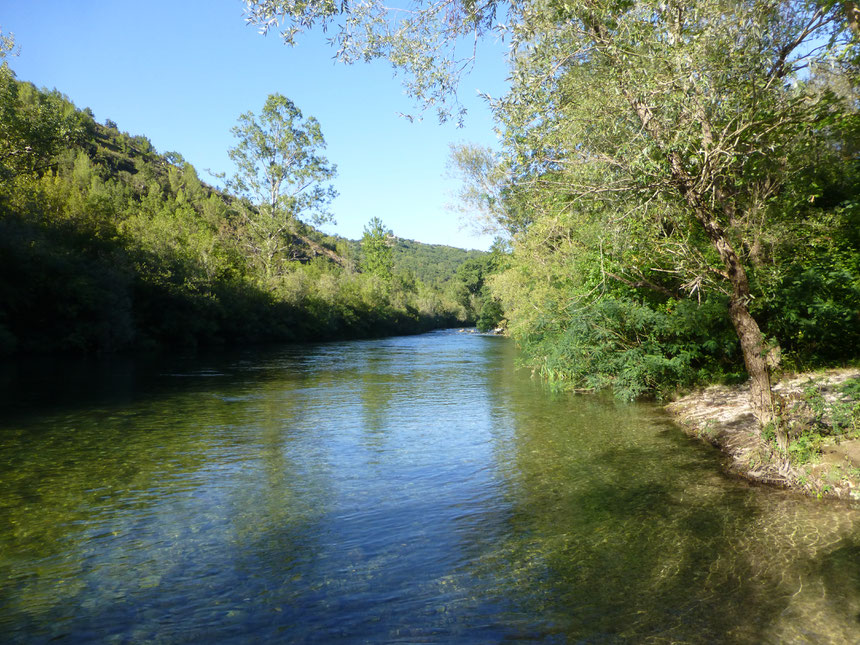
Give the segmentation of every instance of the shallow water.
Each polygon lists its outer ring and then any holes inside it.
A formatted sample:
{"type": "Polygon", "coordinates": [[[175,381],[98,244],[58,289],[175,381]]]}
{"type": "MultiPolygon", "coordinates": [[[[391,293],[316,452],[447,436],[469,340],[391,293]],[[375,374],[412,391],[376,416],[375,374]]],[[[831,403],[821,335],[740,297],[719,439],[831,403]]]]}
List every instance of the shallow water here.
{"type": "Polygon", "coordinates": [[[0,375],[0,634],[9,642],[374,642],[803,643],[860,642],[860,510],[858,506],[800,498],[723,476],[717,452],[683,436],[655,406],[621,404],[605,398],[553,394],[514,366],[514,348],[506,339],[439,331],[423,336],[257,350],[191,358],[81,363],[50,361],[5,366],[0,375]]]}

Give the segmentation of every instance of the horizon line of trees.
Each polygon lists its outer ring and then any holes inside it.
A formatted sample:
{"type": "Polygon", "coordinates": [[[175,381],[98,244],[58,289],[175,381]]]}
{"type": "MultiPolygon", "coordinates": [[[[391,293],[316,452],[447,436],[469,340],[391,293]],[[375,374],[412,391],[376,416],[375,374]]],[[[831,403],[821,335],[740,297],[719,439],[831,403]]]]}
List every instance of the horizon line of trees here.
{"type": "MultiPolygon", "coordinates": [[[[320,220],[335,192],[327,182],[334,177],[334,167],[318,153],[325,144],[318,124],[282,95],[271,95],[259,115],[242,115],[236,128],[237,146],[230,151],[238,170],[228,183],[234,193],[218,191],[200,180],[194,167],[173,151],[160,156],[145,137],[122,134],[113,122],[96,124],[91,111],[78,109],[58,91],[44,91],[16,79],[6,60],[0,66],[0,355],[31,352],[104,352],[165,347],[366,337],[415,332],[469,323],[475,314],[460,302],[463,287],[451,271],[426,283],[405,269],[376,270],[368,264],[374,252],[328,238],[302,219],[320,220]]],[[[1,53],[11,52],[14,42],[4,35],[1,53]]],[[[470,256],[451,248],[457,264],[470,256]]]]}

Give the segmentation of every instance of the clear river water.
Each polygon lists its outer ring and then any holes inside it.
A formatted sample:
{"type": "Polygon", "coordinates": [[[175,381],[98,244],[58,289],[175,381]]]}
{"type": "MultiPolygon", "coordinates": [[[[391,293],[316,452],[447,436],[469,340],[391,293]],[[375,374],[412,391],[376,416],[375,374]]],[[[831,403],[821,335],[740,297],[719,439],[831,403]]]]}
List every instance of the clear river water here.
{"type": "Polygon", "coordinates": [[[657,405],[620,403],[610,398],[554,393],[515,365],[516,349],[507,339],[448,331],[411,337],[248,350],[182,358],[18,362],[0,367],[0,641],[10,643],[265,643],[269,642],[348,643],[860,643],[860,506],[802,498],[724,475],[718,452],[681,434],[657,405]]]}

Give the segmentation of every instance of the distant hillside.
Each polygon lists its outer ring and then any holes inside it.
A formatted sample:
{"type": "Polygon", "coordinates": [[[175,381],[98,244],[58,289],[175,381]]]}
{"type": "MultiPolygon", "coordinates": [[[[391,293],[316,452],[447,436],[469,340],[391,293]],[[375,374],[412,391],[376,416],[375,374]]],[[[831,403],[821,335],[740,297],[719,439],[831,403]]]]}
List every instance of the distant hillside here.
{"type": "Polygon", "coordinates": [[[486,251],[468,250],[443,245],[427,244],[415,241],[398,238],[394,247],[394,261],[396,270],[409,271],[417,278],[428,283],[438,283],[445,282],[454,278],[458,268],[468,260],[479,259],[487,255],[486,251]]]}
{"type": "MultiPolygon", "coordinates": [[[[444,245],[428,244],[395,236],[393,250],[394,272],[408,273],[425,283],[441,285],[455,278],[458,268],[469,260],[481,259],[488,255],[487,251],[469,250],[444,245]]],[[[353,258],[361,258],[361,240],[350,240],[336,236],[330,236],[322,240],[328,248],[340,249],[343,254],[353,258]]]]}

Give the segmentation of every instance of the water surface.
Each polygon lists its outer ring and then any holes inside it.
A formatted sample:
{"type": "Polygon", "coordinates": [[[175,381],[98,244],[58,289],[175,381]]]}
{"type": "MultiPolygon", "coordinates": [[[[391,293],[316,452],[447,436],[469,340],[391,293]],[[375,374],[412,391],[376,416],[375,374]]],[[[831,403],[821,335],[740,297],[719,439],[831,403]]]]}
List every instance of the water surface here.
{"type": "Polygon", "coordinates": [[[715,450],[684,437],[654,405],[624,405],[607,398],[553,394],[514,365],[514,348],[506,339],[439,331],[425,336],[266,349],[189,358],[79,362],[44,361],[4,366],[0,374],[0,633],[10,642],[331,642],[844,643],[860,641],[860,509],[855,505],[809,500],[726,477],[715,450]]]}

